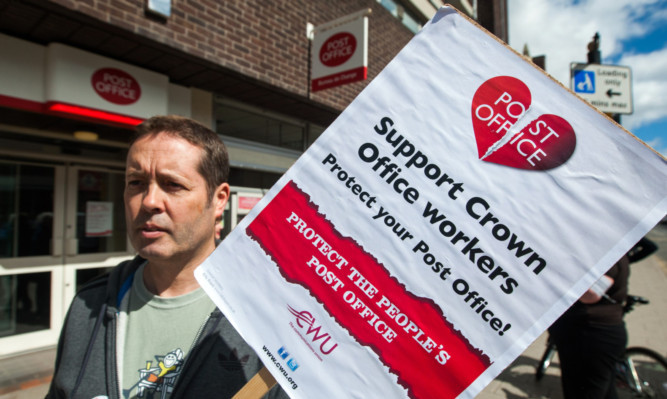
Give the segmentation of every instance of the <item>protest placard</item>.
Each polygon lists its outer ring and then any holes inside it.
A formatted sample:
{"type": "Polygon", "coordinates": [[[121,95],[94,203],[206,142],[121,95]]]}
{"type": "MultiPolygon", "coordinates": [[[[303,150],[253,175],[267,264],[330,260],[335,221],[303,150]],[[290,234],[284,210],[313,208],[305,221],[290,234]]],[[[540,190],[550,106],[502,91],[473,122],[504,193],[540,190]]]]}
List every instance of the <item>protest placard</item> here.
{"type": "Polygon", "coordinates": [[[253,348],[292,398],[328,397],[439,398],[472,397],[491,381],[637,241],[657,223],[667,211],[666,160],[454,9],[444,7],[299,159],[195,273],[200,283],[253,348]]]}

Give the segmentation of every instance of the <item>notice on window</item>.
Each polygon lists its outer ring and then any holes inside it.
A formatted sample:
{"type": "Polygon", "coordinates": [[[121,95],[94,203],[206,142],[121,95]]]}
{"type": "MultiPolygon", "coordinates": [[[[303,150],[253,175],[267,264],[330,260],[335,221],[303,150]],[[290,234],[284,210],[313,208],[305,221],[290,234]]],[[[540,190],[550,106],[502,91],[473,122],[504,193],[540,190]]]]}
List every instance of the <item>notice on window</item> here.
{"type": "Polygon", "coordinates": [[[252,210],[195,273],[201,284],[292,398],[329,397],[445,398],[474,397],[667,213],[667,163],[664,158],[452,8],[443,8],[369,85],[252,210]]]}
{"type": "Polygon", "coordinates": [[[103,237],[112,235],[113,225],[113,203],[111,202],[88,201],[86,204],[85,231],[85,237],[103,237]]]}

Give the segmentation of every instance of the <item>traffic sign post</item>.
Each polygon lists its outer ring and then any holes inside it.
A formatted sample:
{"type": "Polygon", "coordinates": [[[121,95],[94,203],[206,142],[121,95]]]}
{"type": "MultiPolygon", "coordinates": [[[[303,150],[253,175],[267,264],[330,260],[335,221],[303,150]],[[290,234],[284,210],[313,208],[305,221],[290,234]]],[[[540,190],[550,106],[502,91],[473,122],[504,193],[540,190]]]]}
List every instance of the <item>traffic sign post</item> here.
{"type": "Polygon", "coordinates": [[[573,91],[586,100],[602,112],[612,114],[633,114],[631,71],[629,67],[609,65],[593,64],[571,63],[571,76],[570,87],[573,91]]]}

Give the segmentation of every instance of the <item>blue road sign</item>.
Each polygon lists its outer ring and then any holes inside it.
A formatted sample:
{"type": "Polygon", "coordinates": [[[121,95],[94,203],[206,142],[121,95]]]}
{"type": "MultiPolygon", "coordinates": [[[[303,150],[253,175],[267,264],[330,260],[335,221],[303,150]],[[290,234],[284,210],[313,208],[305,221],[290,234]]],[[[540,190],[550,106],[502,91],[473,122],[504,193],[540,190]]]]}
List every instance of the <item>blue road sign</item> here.
{"type": "Polygon", "coordinates": [[[586,70],[579,70],[574,73],[574,91],[577,93],[595,93],[595,72],[586,70]]]}

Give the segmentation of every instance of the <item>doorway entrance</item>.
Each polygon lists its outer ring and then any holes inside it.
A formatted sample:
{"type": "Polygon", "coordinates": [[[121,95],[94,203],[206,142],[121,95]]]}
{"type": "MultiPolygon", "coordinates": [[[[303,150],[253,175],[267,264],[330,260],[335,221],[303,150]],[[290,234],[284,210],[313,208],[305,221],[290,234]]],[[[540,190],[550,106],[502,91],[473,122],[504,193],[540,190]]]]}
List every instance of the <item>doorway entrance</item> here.
{"type": "Polygon", "coordinates": [[[78,288],[87,281],[103,273],[121,261],[132,257],[132,250],[127,240],[123,208],[124,166],[82,164],[75,159],[45,160],[28,157],[0,161],[0,356],[56,344],[67,308],[78,288]]]}

